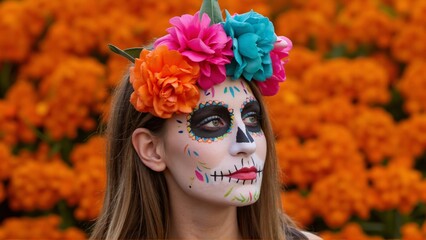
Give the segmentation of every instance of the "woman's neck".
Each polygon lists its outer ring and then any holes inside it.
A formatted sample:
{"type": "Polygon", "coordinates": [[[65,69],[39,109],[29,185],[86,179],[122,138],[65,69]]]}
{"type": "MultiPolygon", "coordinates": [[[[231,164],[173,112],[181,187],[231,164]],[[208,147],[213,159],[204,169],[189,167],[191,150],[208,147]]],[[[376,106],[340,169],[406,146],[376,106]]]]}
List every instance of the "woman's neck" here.
{"type": "Polygon", "coordinates": [[[209,202],[189,196],[185,193],[176,185],[172,186],[169,185],[170,213],[170,225],[168,237],[170,239],[242,239],[238,228],[237,213],[237,208],[234,206],[226,206],[213,204],[209,202]]]}

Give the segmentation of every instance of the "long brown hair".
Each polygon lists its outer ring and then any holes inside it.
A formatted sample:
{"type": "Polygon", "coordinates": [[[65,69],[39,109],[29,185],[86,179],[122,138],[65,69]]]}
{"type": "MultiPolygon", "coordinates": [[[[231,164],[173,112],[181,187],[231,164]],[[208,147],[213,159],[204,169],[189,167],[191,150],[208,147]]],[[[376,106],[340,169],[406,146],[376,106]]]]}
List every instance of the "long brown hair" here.
{"type": "MultiPolygon", "coordinates": [[[[165,120],[160,118],[153,117],[148,114],[137,112],[129,102],[130,96],[133,90],[126,76],[116,90],[113,99],[112,108],[107,128],[107,184],[102,211],[92,230],[91,239],[167,239],[170,221],[168,192],[166,182],[163,174],[147,168],[140,160],[132,145],[131,137],[134,130],[141,127],[146,128],[155,134],[161,130],[165,120]]],[[[250,87],[261,106],[263,116],[261,122],[262,128],[266,137],[268,150],[265,164],[260,196],[257,202],[251,205],[237,208],[238,225],[243,238],[248,239],[286,239],[286,228],[292,224],[288,217],[282,213],[280,201],[280,187],[278,179],[278,169],[275,148],[275,141],[269,118],[264,105],[261,94],[255,85],[250,83],[250,87]]]]}

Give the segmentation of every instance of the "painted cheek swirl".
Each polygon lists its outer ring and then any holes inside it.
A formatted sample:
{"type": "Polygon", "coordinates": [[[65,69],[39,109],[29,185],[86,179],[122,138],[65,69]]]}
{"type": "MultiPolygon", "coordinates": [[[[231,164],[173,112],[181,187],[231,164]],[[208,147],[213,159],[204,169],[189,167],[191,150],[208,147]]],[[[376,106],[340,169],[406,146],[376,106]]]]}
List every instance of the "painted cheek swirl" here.
{"type": "Polygon", "coordinates": [[[247,130],[252,133],[256,135],[260,135],[262,134],[261,123],[260,124],[261,116],[260,105],[254,97],[248,97],[244,102],[241,107],[241,110],[240,108],[242,118],[247,130]]]}
{"type": "Polygon", "coordinates": [[[228,108],[228,105],[222,102],[216,101],[208,101],[208,102],[199,104],[199,105],[192,113],[188,115],[187,120],[187,129],[191,139],[195,140],[199,142],[205,142],[209,143],[217,141],[222,139],[230,132],[232,128],[232,124],[234,117],[233,113],[233,109],[228,108]]]}

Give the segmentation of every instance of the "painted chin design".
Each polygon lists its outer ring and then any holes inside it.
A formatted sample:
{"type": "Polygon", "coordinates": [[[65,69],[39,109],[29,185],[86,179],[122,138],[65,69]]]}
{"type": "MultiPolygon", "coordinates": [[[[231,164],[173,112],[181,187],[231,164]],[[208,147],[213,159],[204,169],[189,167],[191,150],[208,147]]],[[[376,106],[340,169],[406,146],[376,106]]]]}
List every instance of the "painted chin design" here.
{"type": "Polygon", "coordinates": [[[223,171],[214,171],[214,173],[210,175],[214,182],[227,180],[229,183],[233,179],[236,183],[247,184],[252,184],[257,182],[263,172],[263,169],[256,165],[252,157],[251,156],[251,161],[244,160],[244,158],[241,159],[241,166],[234,165],[234,169],[230,169],[223,171]]]}

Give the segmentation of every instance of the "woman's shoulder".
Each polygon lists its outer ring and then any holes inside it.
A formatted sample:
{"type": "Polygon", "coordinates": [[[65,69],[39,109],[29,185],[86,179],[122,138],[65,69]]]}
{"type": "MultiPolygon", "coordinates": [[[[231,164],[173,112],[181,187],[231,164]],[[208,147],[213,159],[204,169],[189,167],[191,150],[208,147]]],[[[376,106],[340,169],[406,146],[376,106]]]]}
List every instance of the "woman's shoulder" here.
{"type": "Polygon", "coordinates": [[[302,234],[306,236],[309,240],[321,240],[323,239],[318,236],[312,233],[304,231],[301,231],[302,234]]]}
{"type": "Polygon", "coordinates": [[[320,237],[312,233],[305,231],[292,227],[287,227],[286,232],[287,239],[296,240],[323,240],[320,237]]]}

